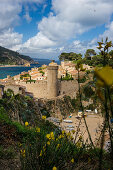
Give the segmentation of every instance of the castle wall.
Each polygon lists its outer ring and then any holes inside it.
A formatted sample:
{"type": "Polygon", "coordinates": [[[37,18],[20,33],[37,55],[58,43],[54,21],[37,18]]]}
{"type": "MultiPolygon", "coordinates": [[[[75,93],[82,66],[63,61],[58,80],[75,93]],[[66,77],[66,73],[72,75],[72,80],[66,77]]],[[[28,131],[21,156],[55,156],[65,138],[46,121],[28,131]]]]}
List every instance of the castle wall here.
{"type": "Polygon", "coordinates": [[[34,82],[29,83],[31,82],[29,82],[25,83],[27,82],[19,82],[19,85],[26,87],[26,91],[34,94],[32,95],[37,98],[46,98],[47,96],[47,81],[38,81],[34,83],[34,82]]]}
{"type": "Polygon", "coordinates": [[[13,85],[5,85],[4,90],[5,91],[7,91],[9,89],[13,90],[13,91],[15,95],[19,93],[20,93],[19,88],[19,86],[13,85]]]}
{"type": "Polygon", "coordinates": [[[73,98],[76,98],[76,94],[78,90],[78,82],[76,80],[72,80],[66,81],[67,80],[63,81],[59,81],[58,85],[59,83],[59,92],[58,90],[59,94],[59,95],[63,95],[64,94],[69,96],[73,98]]]}

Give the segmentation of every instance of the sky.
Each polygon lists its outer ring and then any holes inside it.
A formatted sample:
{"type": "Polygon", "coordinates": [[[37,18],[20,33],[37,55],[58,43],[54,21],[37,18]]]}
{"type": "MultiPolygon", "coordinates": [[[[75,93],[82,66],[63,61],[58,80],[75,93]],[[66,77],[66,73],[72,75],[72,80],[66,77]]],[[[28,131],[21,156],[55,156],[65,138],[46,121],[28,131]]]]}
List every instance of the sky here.
{"type": "Polygon", "coordinates": [[[85,51],[88,49],[95,49],[97,53],[99,52],[97,48],[97,42],[108,37],[108,41],[113,41],[113,0],[0,0],[0,45],[7,48],[29,56],[35,58],[58,59],[58,56],[63,52],[73,52],[80,53],[84,56],[85,51]]]}

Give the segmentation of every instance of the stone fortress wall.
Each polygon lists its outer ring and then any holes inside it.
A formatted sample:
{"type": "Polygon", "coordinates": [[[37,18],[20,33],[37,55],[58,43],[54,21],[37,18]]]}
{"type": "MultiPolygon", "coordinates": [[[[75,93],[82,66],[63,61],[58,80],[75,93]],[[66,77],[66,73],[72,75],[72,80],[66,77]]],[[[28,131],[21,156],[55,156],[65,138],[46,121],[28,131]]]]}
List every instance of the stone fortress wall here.
{"type": "Polygon", "coordinates": [[[38,80],[35,82],[29,82],[21,81],[16,81],[17,84],[10,85],[6,85],[4,90],[11,89],[14,91],[14,94],[18,94],[19,93],[23,94],[23,91],[26,91],[26,95],[28,95],[32,96],[36,98],[40,98],[51,99],[55,98],[59,96],[63,97],[65,95],[70,96],[72,98],[76,98],[76,94],[78,90],[78,84],[76,80],[72,80],[64,81],[64,80],[62,81],[58,79],[58,65],[55,63],[53,62],[49,64],[48,69],[47,80],[38,80]]]}
{"type": "MultiPolygon", "coordinates": [[[[29,92],[33,93],[33,96],[37,98],[48,98],[47,87],[48,89],[47,85],[47,81],[38,81],[34,83],[34,82],[29,83],[28,81],[28,83],[24,82],[19,82],[19,85],[22,86],[26,87],[26,91],[29,92]]],[[[67,95],[73,98],[76,98],[76,94],[78,90],[78,85],[76,80],[72,80],[68,81],[58,81],[58,85],[57,83],[58,89],[58,96],[63,95],[67,95]]],[[[51,89],[50,90],[51,92],[51,89]]]]}
{"type": "Polygon", "coordinates": [[[38,81],[34,83],[35,82],[30,82],[32,83],[28,82],[27,83],[25,82],[19,82],[19,85],[22,86],[26,87],[26,91],[32,93],[33,93],[33,97],[40,98],[47,98],[47,81],[45,81],[41,80],[43,81],[38,81]]]}

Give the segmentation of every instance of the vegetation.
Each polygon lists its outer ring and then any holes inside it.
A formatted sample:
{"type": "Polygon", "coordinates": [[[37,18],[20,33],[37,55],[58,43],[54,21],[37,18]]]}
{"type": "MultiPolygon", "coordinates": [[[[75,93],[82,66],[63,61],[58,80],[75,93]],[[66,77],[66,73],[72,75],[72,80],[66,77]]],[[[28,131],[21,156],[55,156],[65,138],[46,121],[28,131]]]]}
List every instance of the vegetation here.
{"type": "Polygon", "coordinates": [[[64,77],[61,76],[61,80],[60,78],[61,81],[65,80],[69,81],[70,80],[74,80],[72,76],[73,75],[71,75],[66,72],[66,76],[64,77]]]}
{"type": "Polygon", "coordinates": [[[31,76],[28,74],[23,74],[25,75],[20,75],[20,80],[23,80],[23,77],[29,77],[31,80],[31,76]]]}
{"type": "Polygon", "coordinates": [[[82,59],[82,54],[79,53],[79,54],[71,52],[69,53],[61,53],[60,57],[59,55],[59,60],[62,61],[64,60],[75,61],[82,59]]]}
{"type": "MultiPolygon", "coordinates": [[[[98,42],[98,48],[100,52],[102,59],[102,68],[97,68],[92,72],[87,72],[86,75],[88,76],[92,76],[93,81],[85,82],[83,88],[80,81],[80,72],[81,68],[82,60],[77,60],[76,64],[76,68],[78,72],[78,83],[79,91],[78,89],[77,99],[74,99],[71,101],[74,106],[75,103],[75,109],[82,111],[82,115],[86,128],[88,134],[88,138],[89,142],[84,140],[83,136],[78,136],[79,129],[82,117],[79,121],[79,124],[77,128],[77,131],[67,132],[51,123],[46,120],[46,113],[49,117],[49,113],[43,110],[41,115],[38,107],[33,99],[20,95],[14,95],[13,91],[9,90],[4,94],[3,99],[0,99],[0,138],[1,136],[0,145],[0,158],[6,160],[15,158],[15,151],[20,159],[21,165],[21,169],[25,170],[32,169],[46,170],[50,170],[67,169],[65,170],[78,169],[85,170],[89,169],[100,170],[113,169],[113,129],[112,125],[113,113],[113,68],[109,66],[109,62],[110,56],[108,52],[109,49],[112,45],[112,41],[108,42],[108,38],[106,41],[98,42]],[[89,105],[88,108],[94,109],[95,104],[100,104],[103,112],[104,121],[101,132],[99,138],[99,145],[94,145],[89,130],[84,114],[83,98],[93,99],[95,103],[89,105]],[[110,138],[110,145],[109,150],[105,151],[103,148],[104,144],[105,132],[107,131],[110,138]]],[[[65,102],[71,98],[65,96],[64,100],[65,102]]],[[[12,169],[16,169],[14,166],[12,169]]]]}
{"type": "Polygon", "coordinates": [[[27,62],[34,63],[33,59],[28,56],[22,55],[17,52],[15,52],[13,51],[0,46],[0,65],[18,65],[25,64],[27,62]]]}

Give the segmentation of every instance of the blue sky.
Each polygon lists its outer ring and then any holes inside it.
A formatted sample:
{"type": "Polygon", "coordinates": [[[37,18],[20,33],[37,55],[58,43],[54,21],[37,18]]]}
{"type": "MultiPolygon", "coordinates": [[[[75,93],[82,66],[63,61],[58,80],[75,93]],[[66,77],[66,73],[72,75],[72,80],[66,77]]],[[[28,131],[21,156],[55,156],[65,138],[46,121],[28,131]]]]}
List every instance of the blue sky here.
{"type": "Polygon", "coordinates": [[[98,52],[97,47],[97,41],[101,41],[102,38],[106,39],[107,35],[109,39],[113,41],[113,0],[52,0],[0,0],[1,9],[0,12],[0,45],[2,46],[36,58],[42,58],[57,59],[61,52],[72,52],[81,53],[84,55],[85,51],[89,48],[93,48],[98,52]]]}

